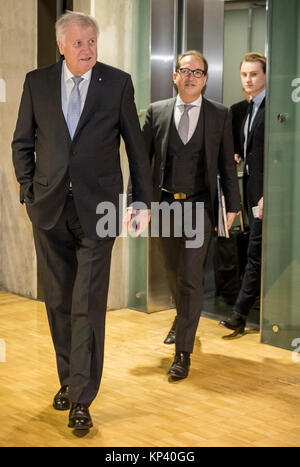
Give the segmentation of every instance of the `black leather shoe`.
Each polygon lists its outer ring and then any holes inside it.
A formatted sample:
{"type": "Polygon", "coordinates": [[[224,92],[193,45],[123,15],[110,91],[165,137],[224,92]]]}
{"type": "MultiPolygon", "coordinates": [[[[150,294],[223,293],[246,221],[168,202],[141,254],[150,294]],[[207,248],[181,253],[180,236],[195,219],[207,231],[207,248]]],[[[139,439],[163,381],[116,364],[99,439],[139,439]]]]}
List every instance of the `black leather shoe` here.
{"type": "Polygon", "coordinates": [[[72,428],[76,430],[88,430],[93,427],[93,425],[91,417],[88,408],[85,404],[79,403],[72,403],[72,405],[69,416],[69,422],[68,427],[72,428]]]}
{"type": "Polygon", "coordinates": [[[243,316],[236,312],[233,312],[228,319],[220,321],[220,325],[232,330],[236,331],[240,333],[243,333],[245,328],[246,320],[243,316]]]}
{"type": "Polygon", "coordinates": [[[187,377],[189,372],[190,362],[190,354],[186,352],[176,352],[175,358],[169,370],[168,374],[173,377],[177,379],[183,379],[187,377]]]}
{"type": "Polygon", "coordinates": [[[62,386],[58,393],[55,396],[53,402],[53,407],[57,410],[62,410],[60,411],[69,410],[70,406],[69,395],[69,387],[67,384],[66,386],[62,386]]]}
{"type": "Polygon", "coordinates": [[[175,317],[175,319],[169,332],[167,336],[164,341],[165,344],[174,344],[176,340],[177,321],[177,317],[175,317]]]}

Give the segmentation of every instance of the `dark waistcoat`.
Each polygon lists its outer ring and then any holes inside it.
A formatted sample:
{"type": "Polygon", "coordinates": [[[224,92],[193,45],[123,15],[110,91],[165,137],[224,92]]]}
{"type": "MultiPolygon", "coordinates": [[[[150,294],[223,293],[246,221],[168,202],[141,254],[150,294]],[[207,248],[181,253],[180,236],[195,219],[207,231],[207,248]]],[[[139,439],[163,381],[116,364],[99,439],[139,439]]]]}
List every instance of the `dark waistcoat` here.
{"type": "Polygon", "coordinates": [[[169,137],[166,164],[163,187],[164,188],[174,193],[179,192],[185,193],[189,196],[197,194],[203,195],[206,199],[209,193],[208,186],[206,182],[206,167],[204,143],[204,127],[203,108],[201,110],[197,126],[193,135],[186,145],[184,145],[179,135],[175,125],[174,118],[172,118],[169,137]]]}

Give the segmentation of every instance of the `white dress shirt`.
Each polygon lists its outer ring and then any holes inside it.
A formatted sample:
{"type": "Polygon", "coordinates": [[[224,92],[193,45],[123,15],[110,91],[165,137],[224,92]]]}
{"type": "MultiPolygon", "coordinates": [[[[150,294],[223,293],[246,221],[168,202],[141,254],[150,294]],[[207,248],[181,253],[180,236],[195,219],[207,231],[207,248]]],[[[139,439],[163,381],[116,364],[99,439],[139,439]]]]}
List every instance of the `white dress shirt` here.
{"type": "MultiPolygon", "coordinates": [[[[197,126],[201,109],[202,101],[202,95],[193,102],[188,104],[195,106],[190,109],[188,113],[189,117],[189,124],[188,141],[190,140],[194,133],[197,126]]],[[[183,102],[179,95],[177,95],[174,111],[174,120],[177,131],[178,129],[179,122],[184,110],[184,105],[188,105],[184,102],[183,102]]]]}

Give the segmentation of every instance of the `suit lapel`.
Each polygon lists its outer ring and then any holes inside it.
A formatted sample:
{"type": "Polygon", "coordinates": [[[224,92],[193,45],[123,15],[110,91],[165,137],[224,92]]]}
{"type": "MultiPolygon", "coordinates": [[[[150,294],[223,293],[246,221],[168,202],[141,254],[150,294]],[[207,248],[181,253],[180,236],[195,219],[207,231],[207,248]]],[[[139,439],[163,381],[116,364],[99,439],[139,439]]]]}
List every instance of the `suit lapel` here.
{"type": "Polygon", "coordinates": [[[259,123],[263,114],[263,111],[265,107],[265,97],[258,109],[251,127],[251,131],[249,133],[247,141],[247,148],[248,148],[250,143],[256,127],[259,123]]]}
{"type": "Polygon", "coordinates": [[[97,97],[99,100],[99,93],[103,92],[103,98],[105,93],[105,84],[107,80],[107,77],[104,69],[102,68],[101,63],[97,62],[93,69],[91,79],[88,90],[84,107],[83,108],[79,122],[74,135],[74,139],[86,122],[93,111],[93,107],[97,97]]]}
{"type": "Polygon", "coordinates": [[[63,60],[53,66],[52,74],[49,75],[50,81],[51,79],[50,87],[54,89],[53,97],[55,102],[56,116],[59,120],[58,124],[60,128],[62,128],[67,134],[71,141],[68,128],[67,123],[64,116],[62,106],[62,97],[61,93],[62,83],[61,85],[62,79],[62,70],[63,60]]]}
{"type": "Polygon", "coordinates": [[[162,112],[160,114],[161,120],[160,125],[162,137],[161,146],[161,152],[163,161],[165,161],[166,160],[167,152],[169,137],[171,122],[173,116],[174,108],[176,100],[176,97],[171,99],[166,103],[164,103],[164,107],[162,112]]]}
{"type": "Polygon", "coordinates": [[[214,123],[216,120],[216,115],[212,111],[212,107],[204,96],[202,102],[203,110],[204,132],[205,155],[208,174],[210,170],[212,159],[214,152],[212,146],[214,139],[214,123]],[[206,123],[209,122],[209,124],[206,123]]]}
{"type": "MultiPolygon", "coordinates": [[[[74,139],[86,122],[93,110],[93,106],[97,96],[99,97],[99,90],[103,92],[103,97],[105,97],[105,84],[107,80],[107,72],[98,61],[93,69],[90,83],[84,107],[77,127],[73,138],[74,139]]],[[[61,90],[62,70],[63,60],[53,66],[52,72],[49,76],[50,82],[50,86],[53,90],[53,97],[55,104],[56,116],[59,120],[59,126],[67,133],[67,137],[71,140],[68,127],[62,108],[62,99],[61,90]]]]}

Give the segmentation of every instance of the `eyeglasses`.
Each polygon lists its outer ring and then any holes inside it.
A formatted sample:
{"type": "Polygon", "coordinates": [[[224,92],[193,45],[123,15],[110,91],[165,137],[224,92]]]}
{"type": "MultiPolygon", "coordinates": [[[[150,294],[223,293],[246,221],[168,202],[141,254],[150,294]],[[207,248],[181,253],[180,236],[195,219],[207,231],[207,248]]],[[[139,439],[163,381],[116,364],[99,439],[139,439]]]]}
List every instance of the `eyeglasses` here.
{"type": "Polygon", "coordinates": [[[179,74],[183,77],[186,77],[192,74],[197,78],[202,78],[207,73],[203,70],[198,69],[194,70],[191,70],[187,68],[181,68],[178,70],[179,74]]]}

